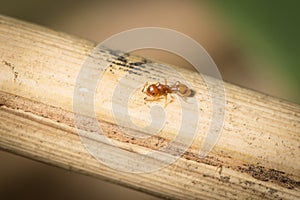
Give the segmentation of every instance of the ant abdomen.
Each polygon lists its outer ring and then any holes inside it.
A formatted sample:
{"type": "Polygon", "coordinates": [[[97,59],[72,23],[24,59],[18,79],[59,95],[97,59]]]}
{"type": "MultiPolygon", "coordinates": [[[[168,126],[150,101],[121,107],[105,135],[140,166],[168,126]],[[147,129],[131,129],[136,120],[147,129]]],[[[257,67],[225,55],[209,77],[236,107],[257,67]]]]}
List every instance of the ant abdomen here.
{"type": "Polygon", "coordinates": [[[184,84],[183,84],[178,81],[173,85],[171,86],[171,90],[175,93],[183,97],[191,97],[193,95],[193,91],[184,84]]]}

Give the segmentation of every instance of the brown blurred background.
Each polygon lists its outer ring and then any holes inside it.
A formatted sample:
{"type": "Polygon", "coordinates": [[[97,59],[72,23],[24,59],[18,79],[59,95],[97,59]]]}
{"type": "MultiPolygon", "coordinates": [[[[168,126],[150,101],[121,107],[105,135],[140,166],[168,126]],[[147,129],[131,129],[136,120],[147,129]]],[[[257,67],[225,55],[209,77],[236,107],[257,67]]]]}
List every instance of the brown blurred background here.
{"type": "MultiPolygon", "coordinates": [[[[300,51],[298,1],[277,2],[273,1],[193,1],[168,0],[160,1],[155,0],[149,1],[128,0],[124,1],[97,1],[89,0],[85,1],[57,0],[1,0],[0,14],[6,15],[45,26],[53,29],[71,34],[94,41],[98,43],[112,35],[133,28],[151,26],[169,28],[179,31],[191,37],[200,43],[208,52],[216,63],[224,80],[233,83],[284,99],[295,102],[300,104],[300,76],[298,55],[300,51]]],[[[36,162],[4,152],[0,152],[1,161],[0,170],[0,199],[64,199],[68,198],[77,199],[156,199],[155,197],[81,175],[71,173],[67,171],[36,162]]],[[[191,66],[184,60],[172,54],[156,50],[146,50],[137,52],[141,55],[168,63],[190,68],[191,66]]]]}

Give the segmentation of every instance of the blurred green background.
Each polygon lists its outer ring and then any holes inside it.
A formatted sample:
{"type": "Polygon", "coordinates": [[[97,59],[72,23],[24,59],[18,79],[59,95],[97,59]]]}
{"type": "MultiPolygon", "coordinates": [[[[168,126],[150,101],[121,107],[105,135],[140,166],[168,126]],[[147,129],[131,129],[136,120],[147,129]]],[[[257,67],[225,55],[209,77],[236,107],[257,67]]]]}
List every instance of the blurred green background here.
{"type": "Polygon", "coordinates": [[[226,0],[214,0],[212,5],[216,6],[230,24],[231,30],[236,37],[236,42],[243,46],[243,50],[254,59],[262,60],[262,63],[269,63],[265,65],[258,64],[252,66],[260,73],[264,74],[266,78],[270,77],[272,81],[278,82],[284,86],[283,89],[288,91],[286,93],[282,93],[279,97],[298,103],[300,103],[300,58],[300,12],[299,14],[300,1],[296,0],[278,1],[266,0],[262,1],[256,0],[248,1],[226,0]]]}
{"type": "MultiPolygon", "coordinates": [[[[300,104],[300,63],[298,55],[300,51],[299,1],[275,1],[267,0],[261,1],[215,0],[211,1],[175,0],[164,0],[140,1],[136,0],[120,1],[114,0],[110,1],[88,0],[84,1],[58,0],[1,0],[0,14],[6,15],[45,26],[60,31],[79,36],[96,42],[100,42],[112,35],[132,28],[154,26],[174,29],[192,37],[206,49],[216,63],[224,80],[236,84],[300,104]]],[[[0,151],[1,160],[0,173],[0,199],[12,199],[16,198],[29,199],[63,199],[67,198],[78,199],[97,199],[101,198],[110,199],[157,199],[154,197],[81,175],[75,174],[0,151]]],[[[184,67],[191,68],[191,66],[182,59],[169,53],[153,50],[146,50],[137,53],[154,59],[184,67]]]]}

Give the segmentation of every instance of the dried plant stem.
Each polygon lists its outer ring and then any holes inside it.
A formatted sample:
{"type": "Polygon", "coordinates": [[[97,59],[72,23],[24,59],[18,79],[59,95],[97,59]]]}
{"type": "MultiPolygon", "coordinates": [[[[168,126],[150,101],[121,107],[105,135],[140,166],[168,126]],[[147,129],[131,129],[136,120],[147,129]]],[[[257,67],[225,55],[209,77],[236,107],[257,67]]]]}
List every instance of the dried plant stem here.
{"type": "MultiPolygon", "coordinates": [[[[176,162],[156,172],[135,174],[116,171],[102,164],[90,155],[81,142],[74,124],[72,107],[75,81],[85,59],[95,45],[91,42],[24,22],[6,17],[0,15],[0,147],[4,150],[72,171],[85,174],[162,197],[178,199],[247,199],[299,199],[300,159],[300,106],[295,104],[226,83],[226,114],[221,137],[212,152],[205,158],[198,158],[199,147],[203,138],[202,134],[207,131],[211,117],[209,96],[205,84],[196,73],[177,68],[189,81],[196,92],[196,97],[200,105],[199,115],[203,121],[193,144],[176,162]]],[[[162,132],[162,135],[152,137],[147,141],[122,134],[111,116],[110,96],[121,76],[128,73],[128,67],[122,59],[117,59],[112,51],[104,51],[99,54],[101,60],[112,61],[105,72],[106,76],[103,80],[105,87],[97,89],[95,98],[97,103],[95,106],[96,114],[102,128],[108,137],[118,142],[121,147],[133,152],[140,152],[154,150],[168,142],[175,135],[176,123],[170,125],[170,129],[162,132]]],[[[138,66],[130,69],[136,79],[145,77],[153,80],[163,73],[171,77],[172,72],[152,71],[144,59],[126,54],[126,63],[142,63],[145,70],[141,71],[138,66]]],[[[135,106],[130,107],[133,118],[139,126],[146,122],[138,119],[141,113],[148,113],[150,102],[144,103],[144,94],[138,92],[133,99],[135,106]]],[[[169,104],[166,108],[171,121],[176,121],[180,106],[176,101],[169,104]]],[[[141,88],[143,85],[130,84],[126,87],[141,88]]],[[[130,163],[118,163],[130,169],[130,163]]],[[[111,155],[118,159],[117,152],[112,151],[111,155]]],[[[150,163],[140,162],[141,165],[150,165],[156,162],[150,163]]],[[[164,101],[156,102],[163,105],[164,101]]]]}

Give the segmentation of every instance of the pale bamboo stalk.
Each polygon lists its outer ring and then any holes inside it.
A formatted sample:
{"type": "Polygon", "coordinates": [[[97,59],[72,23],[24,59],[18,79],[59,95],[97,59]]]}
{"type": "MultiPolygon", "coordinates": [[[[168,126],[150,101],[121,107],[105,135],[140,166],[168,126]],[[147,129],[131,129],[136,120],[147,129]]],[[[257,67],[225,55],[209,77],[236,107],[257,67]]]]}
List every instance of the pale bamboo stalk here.
{"type": "MultiPolygon", "coordinates": [[[[300,170],[300,109],[298,105],[230,84],[226,83],[226,114],[222,134],[212,152],[204,160],[198,157],[199,147],[203,139],[202,133],[208,129],[210,117],[210,102],[207,90],[201,76],[189,71],[175,67],[191,84],[196,93],[196,98],[200,104],[199,115],[203,120],[194,143],[181,158],[174,163],[156,172],[135,174],[116,171],[102,164],[90,155],[84,147],[74,126],[72,105],[75,81],[85,59],[95,45],[91,42],[24,22],[6,17],[0,16],[0,64],[1,68],[0,83],[0,147],[7,151],[73,171],[86,174],[152,194],[161,197],[180,199],[222,199],[226,198],[239,199],[249,198],[256,199],[295,199],[300,198],[299,188],[300,170]]],[[[96,114],[101,126],[108,137],[118,142],[121,147],[131,152],[143,152],[156,149],[171,139],[175,134],[176,124],[170,123],[168,130],[163,130],[161,135],[153,137],[146,141],[133,137],[128,137],[118,130],[111,113],[111,105],[110,98],[120,77],[124,76],[126,67],[118,64],[116,59],[110,51],[103,51],[100,55],[103,60],[108,58],[114,62],[102,80],[105,84],[104,88],[99,87],[96,92],[96,114]]],[[[143,94],[138,92],[134,95],[131,110],[133,118],[138,125],[145,125],[145,121],[141,120],[141,113],[148,113],[151,103],[144,104],[143,94]]],[[[171,121],[176,121],[180,110],[179,104],[174,101],[165,108],[171,121]]],[[[146,73],[137,69],[130,69],[139,77],[148,77],[150,81],[163,73],[149,70],[146,73]]],[[[127,86],[137,90],[143,86],[138,80],[136,85],[132,84],[127,86]]],[[[153,165],[161,161],[153,160],[148,160],[140,165],[153,165]]],[[[126,59],[130,61],[144,59],[128,55],[126,59]]],[[[111,154],[117,160],[122,158],[112,149],[111,154]]],[[[126,168],[131,169],[130,163],[118,163],[126,168]]],[[[172,71],[163,71],[168,77],[172,77],[172,71]]],[[[148,63],[144,63],[144,68],[149,69],[148,63]]],[[[112,146],[107,144],[107,150],[112,146]]],[[[88,123],[85,129],[89,130],[88,123]]]]}

